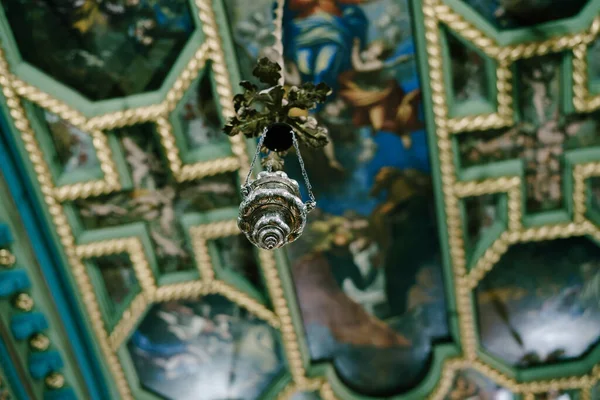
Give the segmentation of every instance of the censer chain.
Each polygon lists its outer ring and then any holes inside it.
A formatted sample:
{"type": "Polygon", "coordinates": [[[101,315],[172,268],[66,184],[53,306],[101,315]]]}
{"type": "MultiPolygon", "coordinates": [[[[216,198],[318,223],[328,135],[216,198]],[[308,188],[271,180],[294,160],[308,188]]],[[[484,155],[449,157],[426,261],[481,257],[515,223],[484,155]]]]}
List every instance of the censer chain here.
{"type": "MultiPolygon", "coordinates": [[[[310,182],[306,171],[304,162],[300,152],[299,145],[295,132],[292,131],[292,137],[293,143],[301,169],[302,176],[303,176],[310,200],[306,205],[308,213],[316,207],[316,199],[312,190],[312,186],[310,182]]],[[[241,188],[243,196],[248,196],[250,189],[250,178],[255,166],[256,161],[263,145],[267,130],[266,127],[261,136],[260,136],[254,156],[251,162],[249,170],[244,183],[241,188]]],[[[269,172],[271,171],[271,167],[269,164],[269,172]]]]}
{"type": "Polygon", "coordinates": [[[316,206],[316,200],[312,190],[312,187],[310,183],[300,151],[298,141],[294,131],[292,131],[292,136],[293,144],[297,154],[298,160],[308,193],[310,200],[306,205],[309,212],[313,210],[316,206]]]}
{"type": "Polygon", "coordinates": [[[255,166],[256,161],[263,145],[264,140],[266,136],[267,127],[265,128],[262,134],[259,139],[254,156],[252,160],[250,165],[249,170],[244,183],[242,186],[242,193],[245,197],[249,194],[249,187],[250,183],[249,182],[250,178],[255,166]]]}
{"type": "MultiPolygon", "coordinates": [[[[285,0],[277,0],[276,3],[274,23],[275,27],[273,34],[275,41],[273,48],[278,57],[277,63],[282,67],[282,72],[278,84],[284,86],[285,80],[283,69],[284,68],[283,47],[283,16],[285,0]]],[[[293,144],[296,151],[301,170],[303,176],[310,200],[306,205],[308,213],[316,207],[316,201],[300,151],[298,141],[294,131],[292,129],[292,134],[293,144]]],[[[242,188],[242,195],[247,196],[250,190],[250,178],[255,166],[256,161],[261,150],[266,136],[267,128],[265,128],[260,138],[246,178],[242,188]]],[[[272,170],[272,164],[268,163],[267,169],[270,173],[272,170]]]]}

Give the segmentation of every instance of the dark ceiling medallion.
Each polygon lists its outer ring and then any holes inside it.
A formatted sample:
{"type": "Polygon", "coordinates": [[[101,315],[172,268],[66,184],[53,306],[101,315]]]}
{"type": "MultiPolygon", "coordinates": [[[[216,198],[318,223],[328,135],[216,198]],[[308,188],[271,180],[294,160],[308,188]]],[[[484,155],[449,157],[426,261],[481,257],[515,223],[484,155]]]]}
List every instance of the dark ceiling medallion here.
{"type": "Polygon", "coordinates": [[[271,151],[278,152],[285,152],[292,146],[293,142],[293,128],[289,125],[285,123],[274,123],[266,128],[265,135],[265,139],[263,145],[271,151]]]}

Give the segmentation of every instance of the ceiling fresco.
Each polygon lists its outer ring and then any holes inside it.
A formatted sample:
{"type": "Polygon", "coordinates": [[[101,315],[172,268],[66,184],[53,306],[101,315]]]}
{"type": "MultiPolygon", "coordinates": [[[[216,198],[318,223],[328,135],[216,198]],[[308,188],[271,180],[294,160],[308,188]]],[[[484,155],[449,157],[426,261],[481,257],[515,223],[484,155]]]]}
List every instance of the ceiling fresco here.
{"type": "Polygon", "coordinates": [[[194,28],[189,6],[183,1],[153,1],[135,0],[107,2],[88,0],[81,1],[69,0],[59,4],[36,0],[17,0],[5,4],[4,11],[23,59],[52,77],[64,83],[92,100],[102,100],[150,91],[158,89],[173,65],[194,28]]]}
{"type": "MultiPolygon", "coordinates": [[[[316,112],[317,119],[329,129],[330,145],[323,151],[306,150],[303,154],[318,202],[303,236],[289,247],[290,264],[305,328],[310,357],[314,363],[331,362],[345,384],[358,392],[371,395],[393,394],[406,390],[422,380],[429,368],[433,344],[449,339],[448,322],[427,140],[423,121],[410,18],[407,1],[383,1],[352,5],[338,2],[326,17],[301,1],[290,1],[284,17],[287,81],[325,82],[335,90],[327,105],[316,112]],[[350,55],[355,50],[363,62],[375,62],[379,68],[365,71],[353,64],[350,55]],[[337,12],[342,19],[329,20],[337,12]],[[371,368],[363,368],[367,359],[371,368]]],[[[271,37],[259,34],[261,26],[255,22],[267,17],[272,3],[268,0],[247,8],[244,2],[234,2],[228,7],[241,70],[250,71],[256,58],[262,57],[271,37]]],[[[286,169],[301,177],[291,157],[286,163],[286,169]]]]}
{"type": "Polygon", "coordinates": [[[282,372],[283,366],[281,347],[274,329],[263,321],[258,320],[238,306],[219,296],[210,295],[197,302],[169,302],[154,306],[145,317],[128,343],[129,353],[142,385],[149,390],[167,398],[186,399],[197,399],[200,392],[204,398],[219,398],[252,399],[257,398],[277,375],[282,372]]]}
{"type": "MultiPolygon", "coordinates": [[[[65,385],[76,389],[76,398],[189,400],[286,399],[592,400],[599,399],[600,359],[600,115],[600,0],[547,2],[451,0],[286,0],[283,14],[284,72],[286,86],[324,82],[333,89],[326,103],[309,112],[328,132],[329,143],[321,150],[300,145],[317,202],[302,237],[282,250],[271,252],[255,249],[236,228],[241,184],[257,142],[223,134],[222,127],[235,111],[232,98],[261,57],[273,57],[273,0],[91,0],[56,2],[16,0],[1,5],[0,100],[6,124],[0,146],[7,146],[26,181],[39,227],[46,230],[43,247],[52,249],[61,285],[49,289],[68,292],[81,316],[77,335],[90,340],[90,362],[99,364],[93,378],[68,375],[65,385]],[[104,392],[88,397],[79,389],[86,378],[98,383],[104,392]]],[[[285,171],[301,183],[302,177],[295,153],[285,157],[285,171]]]]}

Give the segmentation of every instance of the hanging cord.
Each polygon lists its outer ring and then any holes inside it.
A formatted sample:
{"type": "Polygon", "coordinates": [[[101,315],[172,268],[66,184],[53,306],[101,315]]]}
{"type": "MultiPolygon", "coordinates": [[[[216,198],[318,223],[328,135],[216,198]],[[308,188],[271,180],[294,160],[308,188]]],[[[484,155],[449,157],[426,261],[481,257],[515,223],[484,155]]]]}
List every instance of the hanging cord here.
{"type": "Polygon", "coordinates": [[[276,7],[274,11],[274,27],[273,36],[275,40],[272,49],[276,53],[277,59],[273,61],[278,63],[281,68],[281,75],[278,84],[284,86],[285,82],[284,71],[285,68],[283,50],[283,19],[285,0],[276,0],[276,7]]]}
{"type": "MultiPolygon", "coordinates": [[[[316,200],[306,171],[304,162],[300,153],[299,144],[294,131],[291,130],[293,143],[301,169],[302,176],[303,176],[310,200],[305,203],[308,212],[312,211],[316,206],[316,200]]],[[[242,195],[245,197],[249,195],[250,191],[250,178],[259,154],[266,136],[267,128],[265,128],[260,138],[253,158],[251,162],[250,168],[243,185],[242,186],[242,195]]],[[[271,172],[271,166],[270,163],[267,167],[268,171],[271,172]]]]}
{"type": "MultiPolygon", "coordinates": [[[[281,73],[278,85],[285,86],[283,44],[283,17],[285,0],[277,0],[274,12],[274,27],[273,36],[275,40],[272,48],[277,57],[274,61],[278,63],[281,68],[281,73]]],[[[308,212],[312,211],[316,206],[316,201],[300,151],[298,141],[295,133],[292,128],[291,134],[292,134],[293,143],[301,169],[310,200],[305,203],[308,212]]],[[[266,136],[267,128],[265,128],[260,138],[246,178],[242,188],[242,192],[243,196],[248,196],[250,191],[250,178],[264,142],[266,136]]],[[[272,172],[272,164],[270,161],[267,166],[267,171],[272,172]]]]}
{"type": "MultiPolygon", "coordinates": [[[[274,28],[273,35],[275,42],[272,47],[277,56],[276,62],[281,66],[281,74],[278,83],[283,87],[285,83],[285,63],[283,50],[283,17],[285,4],[285,0],[276,0],[276,7],[274,13],[274,28]]],[[[307,190],[309,195],[310,201],[306,203],[307,209],[309,212],[316,207],[316,200],[312,190],[300,151],[298,141],[294,131],[292,130],[292,134],[293,142],[307,190]]],[[[267,167],[271,167],[270,163],[267,167]]]]}

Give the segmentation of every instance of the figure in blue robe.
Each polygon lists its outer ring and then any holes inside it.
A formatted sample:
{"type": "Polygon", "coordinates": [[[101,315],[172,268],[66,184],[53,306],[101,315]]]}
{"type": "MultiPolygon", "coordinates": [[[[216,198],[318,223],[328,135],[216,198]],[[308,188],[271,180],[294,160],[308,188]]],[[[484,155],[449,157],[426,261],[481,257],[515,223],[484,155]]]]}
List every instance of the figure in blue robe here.
{"type": "Polygon", "coordinates": [[[357,5],[365,0],[317,0],[313,1],[299,0],[288,0],[285,8],[283,25],[284,29],[283,36],[285,57],[296,64],[303,82],[325,83],[335,91],[339,74],[351,68],[351,54],[354,41],[357,37],[361,43],[365,43],[368,25],[367,17],[361,8],[357,5]]]}

